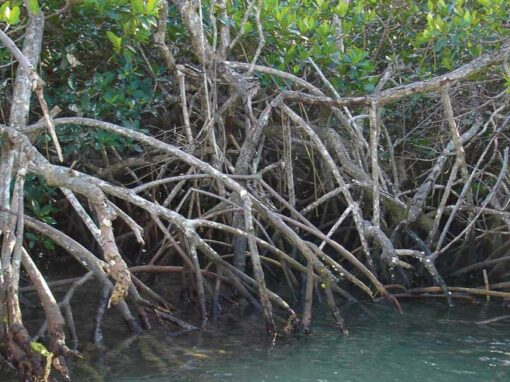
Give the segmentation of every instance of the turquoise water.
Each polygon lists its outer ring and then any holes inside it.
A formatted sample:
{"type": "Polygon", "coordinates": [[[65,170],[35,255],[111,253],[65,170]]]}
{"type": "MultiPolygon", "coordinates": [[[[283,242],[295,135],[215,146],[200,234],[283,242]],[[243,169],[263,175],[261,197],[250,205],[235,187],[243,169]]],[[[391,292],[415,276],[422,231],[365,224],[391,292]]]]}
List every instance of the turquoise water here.
{"type": "Polygon", "coordinates": [[[475,382],[510,381],[510,320],[503,320],[485,325],[474,322],[508,314],[508,308],[460,303],[450,309],[441,303],[421,302],[403,304],[404,314],[400,315],[389,306],[381,304],[353,305],[342,309],[350,331],[349,337],[336,332],[331,321],[324,319],[315,323],[313,333],[305,337],[278,337],[273,343],[265,336],[258,317],[253,317],[242,323],[234,321],[216,327],[211,326],[205,331],[173,336],[160,329],[152,330],[149,334],[121,341],[126,334],[119,327],[117,334],[110,332],[110,340],[116,341],[115,346],[87,353],[87,360],[73,364],[73,376],[75,381],[149,381],[153,382],[168,381],[315,381],[319,382],[334,381],[355,382],[418,381],[475,382]]]}

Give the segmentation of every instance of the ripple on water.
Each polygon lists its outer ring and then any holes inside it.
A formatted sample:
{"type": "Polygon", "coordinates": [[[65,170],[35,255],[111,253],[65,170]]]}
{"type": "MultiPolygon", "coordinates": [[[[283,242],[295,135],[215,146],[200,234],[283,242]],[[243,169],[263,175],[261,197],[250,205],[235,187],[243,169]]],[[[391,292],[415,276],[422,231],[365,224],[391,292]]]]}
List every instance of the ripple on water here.
{"type": "Polygon", "coordinates": [[[112,324],[112,330],[104,329],[108,340],[115,343],[115,349],[105,349],[88,354],[88,360],[73,363],[73,379],[80,382],[93,381],[116,382],[211,381],[260,382],[264,381],[329,382],[406,382],[415,381],[446,382],[510,382],[510,347],[509,322],[478,326],[474,322],[509,313],[500,307],[490,306],[482,309],[478,306],[458,304],[449,310],[444,304],[419,302],[403,304],[404,314],[400,315],[386,305],[368,304],[363,307],[352,305],[342,309],[351,334],[347,337],[340,335],[331,321],[324,319],[315,321],[312,335],[304,337],[279,337],[273,347],[265,337],[259,320],[255,317],[242,323],[231,323],[197,333],[173,337],[162,330],[155,329],[122,347],[125,334],[117,324],[112,324]]]}

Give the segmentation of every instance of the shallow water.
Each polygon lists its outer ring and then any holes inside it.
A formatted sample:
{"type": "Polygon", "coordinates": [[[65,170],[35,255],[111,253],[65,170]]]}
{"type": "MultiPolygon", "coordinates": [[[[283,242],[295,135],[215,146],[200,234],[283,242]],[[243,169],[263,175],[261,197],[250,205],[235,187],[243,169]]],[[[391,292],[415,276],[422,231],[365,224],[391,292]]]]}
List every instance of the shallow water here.
{"type": "Polygon", "coordinates": [[[88,354],[87,360],[73,364],[73,376],[75,381],[154,381],[342,381],[349,382],[424,381],[469,382],[510,381],[510,320],[504,320],[487,325],[479,325],[474,322],[508,314],[508,309],[495,306],[468,305],[461,302],[451,309],[442,304],[421,301],[403,304],[404,314],[400,315],[389,306],[380,304],[354,305],[342,309],[351,334],[346,337],[338,333],[330,321],[325,319],[315,323],[313,334],[305,337],[278,337],[273,344],[265,336],[258,317],[254,317],[242,323],[233,322],[199,332],[173,336],[160,329],[151,330],[149,334],[126,340],[122,327],[109,332],[110,343],[115,340],[115,346],[88,354]]]}

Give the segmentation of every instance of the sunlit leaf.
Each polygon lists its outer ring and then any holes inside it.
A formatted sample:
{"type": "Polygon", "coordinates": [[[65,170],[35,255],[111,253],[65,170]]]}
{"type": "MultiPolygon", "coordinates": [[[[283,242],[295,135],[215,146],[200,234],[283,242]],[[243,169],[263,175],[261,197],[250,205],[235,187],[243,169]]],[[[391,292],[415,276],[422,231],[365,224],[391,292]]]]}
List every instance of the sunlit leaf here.
{"type": "Polygon", "coordinates": [[[112,32],[111,31],[107,31],[107,36],[114,48],[114,49],[117,53],[120,52],[122,45],[122,38],[117,36],[112,32]]]}
{"type": "Polygon", "coordinates": [[[19,23],[20,9],[18,6],[16,6],[12,8],[9,16],[7,22],[12,25],[19,23]]]}
{"type": "Polygon", "coordinates": [[[131,0],[131,6],[133,13],[138,14],[143,14],[145,9],[143,0],[131,0]]]}
{"type": "Polygon", "coordinates": [[[341,17],[345,17],[347,13],[349,6],[349,2],[347,1],[340,1],[337,7],[336,6],[336,11],[337,15],[341,17]]]}
{"type": "Polygon", "coordinates": [[[10,16],[11,10],[10,5],[10,1],[6,1],[5,3],[0,6],[0,20],[6,22],[8,22],[10,16]]]}
{"type": "Polygon", "coordinates": [[[148,0],[146,8],[147,14],[153,14],[155,10],[158,3],[158,0],[148,0]]]}
{"type": "Polygon", "coordinates": [[[29,9],[32,14],[37,15],[39,12],[39,4],[38,0],[29,0],[29,9]]]}
{"type": "Polygon", "coordinates": [[[38,353],[45,357],[49,356],[50,354],[50,353],[46,347],[41,343],[40,342],[32,341],[31,343],[30,341],[30,346],[33,351],[38,353]]]}

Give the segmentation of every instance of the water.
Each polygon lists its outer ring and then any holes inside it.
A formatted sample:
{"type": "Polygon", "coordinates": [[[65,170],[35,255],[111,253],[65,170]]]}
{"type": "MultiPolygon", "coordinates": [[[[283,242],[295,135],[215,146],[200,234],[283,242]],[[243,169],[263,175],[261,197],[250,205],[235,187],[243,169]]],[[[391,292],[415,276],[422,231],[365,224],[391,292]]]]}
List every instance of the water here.
{"type": "Polygon", "coordinates": [[[109,335],[109,341],[116,344],[108,348],[87,353],[87,360],[73,363],[73,376],[76,381],[154,382],[167,381],[316,381],[371,382],[402,381],[491,382],[510,380],[510,319],[484,325],[476,324],[477,321],[508,314],[508,309],[496,306],[471,305],[460,303],[449,309],[443,304],[422,301],[403,304],[404,314],[400,315],[387,305],[380,304],[354,305],[342,309],[351,334],[346,337],[336,332],[330,320],[326,319],[315,322],[313,335],[298,338],[281,336],[272,343],[264,334],[258,317],[253,317],[242,323],[234,321],[202,331],[171,337],[166,330],[156,329],[143,336],[127,339],[122,328],[117,327],[109,335]]]}

